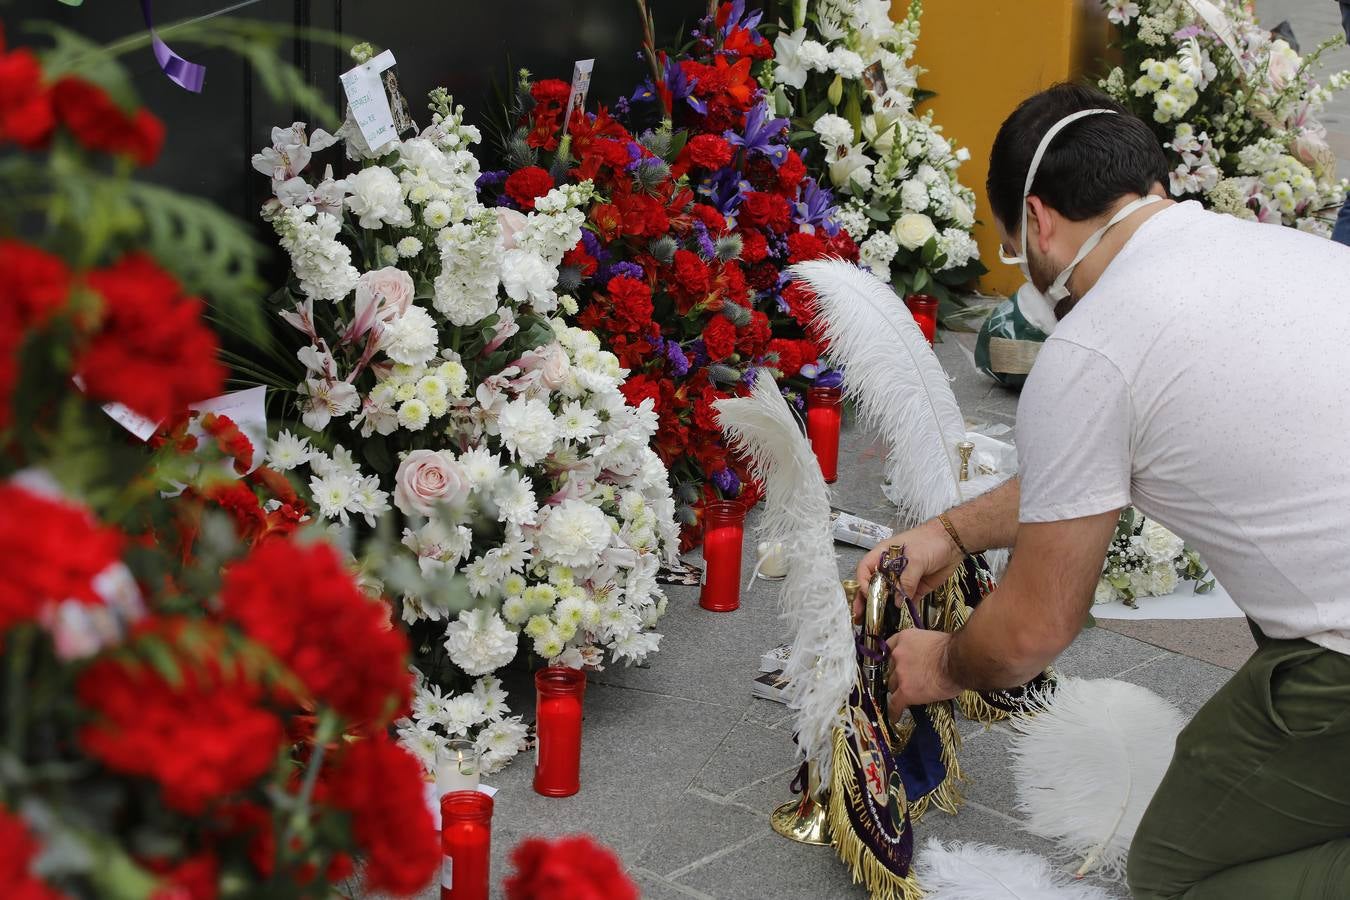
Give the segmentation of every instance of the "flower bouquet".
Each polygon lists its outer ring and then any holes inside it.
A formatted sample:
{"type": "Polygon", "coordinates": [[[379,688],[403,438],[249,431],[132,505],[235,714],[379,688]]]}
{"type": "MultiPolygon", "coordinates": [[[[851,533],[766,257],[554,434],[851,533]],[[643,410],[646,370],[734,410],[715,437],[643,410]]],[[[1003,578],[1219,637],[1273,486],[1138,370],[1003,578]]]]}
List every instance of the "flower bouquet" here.
{"type": "Polygon", "coordinates": [[[302,173],[312,154],[332,145],[335,137],[297,125],[273,130],[273,145],[255,156],[255,167],[272,178],[275,195],[262,210],[292,261],[292,282],[280,293],[283,318],[301,338],[296,412],[268,451],[275,468],[301,473],[318,514],[336,529],[371,528],[395,515],[403,547],[392,588],[412,637],[421,678],[401,739],[431,767],[449,737],[475,738],[489,773],[517,754],[527,730],[510,712],[495,672],[525,650],[550,663],[595,667],[606,657],[639,661],[656,649],[660,637],[652,629],[667,605],[654,580],[659,563],[675,550],[674,508],[666,470],[649,446],[659,418],[652,402],[626,403],[621,361],[594,336],[555,317],[577,307],[559,284],[559,265],[577,243],[593,191],[589,181],[548,189],[523,211],[487,208],[478,197],[479,163],[471,148],[480,138],[443,90],[431,93],[432,123],[419,134],[372,150],[359,138],[343,142],[359,168],[340,180],[329,169],[312,185],[302,173]]]}
{"type": "Polygon", "coordinates": [[[917,76],[923,72],[910,62],[917,45],[923,0],[912,0],[904,22],[892,21],[890,0],[796,0],[791,5],[792,23],[780,23],[774,45],[772,77],[777,112],[792,118],[791,144],[800,150],[812,174],[832,186],[841,199],[836,219],[859,246],[861,264],[894,286],[900,296],[922,292],[942,299],[985,272],[972,233],[976,197],[958,179],[957,170],[970,153],[954,145],[934,122],[931,109],[921,115],[913,107],[927,96],[917,88],[917,76]]]}
{"type": "Polygon", "coordinates": [[[1350,83],[1350,72],[1335,73],[1322,85],[1313,75],[1322,54],[1344,41],[1340,35],[1326,41],[1303,59],[1283,39],[1272,39],[1244,3],[1226,0],[1195,5],[1183,0],[1103,0],[1110,20],[1118,26],[1121,59],[1099,86],[1153,127],[1173,166],[1169,188],[1174,197],[1195,199],[1218,211],[1329,236],[1335,212],[1345,197],[1346,184],[1336,178],[1336,158],[1317,115],[1333,94],[1350,83]]]}
{"type": "MultiPolygon", "coordinates": [[[[0,246],[0,278],[7,287],[0,316],[0,550],[10,562],[0,597],[0,689],[6,698],[0,741],[0,891],[6,897],[179,897],[206,900],[228,893],[294,898],[322,896],[363,857],[369,884],[394,893],[411,894],[433,876],[441,858],[417,760],[384,735],[412,698],[405,637],[390,626],[388,605],[362,594],[334,548],[292,536],[307,511],[282,477],[256,465],[260,452],[228,416],[187,410],[224,389],[216,336],[203,323],[204,303],[186,290],[173,262],[200,249],[188,238],[162,261],[139,249],[145,220],[121,215],[129,203],[160,217],[190,207],[170,192],[135,188],[128,162],[146,164],[158,153],[164,127],[149,111],[70,70],[56,78],[31,52],[0,50],[0,147],[29,149],[0,163],[0,185],[38,203],[5,205],[0,246]],[[149,435],[142,444],[118,422],[149,435]]],[[[202,231],[221,247],[246,238],[222,216],[196,215],[202,231]]],[[[104,58],[95,72],[125,77],[104,58]]]]}
{"type": "Polygon", "coordinates": [[[634,374],[623,388],[632,402],[651,399],[660,421],[654,446],[672,473],[686,548],[697,540],[703,503],[725,497],[755,503],[759,493],[742,462],[729,453],[714,422],[713,402],[743,392],[760,369],[768,368],[800,389],[821,376],[819,342],[805,330],[811,318],[810,298],[783,272],[790,263],[831,255],[856,259],[856,246],[834,221],[832,196],[809,177],[800,156],[786,145],[787,120],[775,117],[753,70],[773,54],[769,43],[757,32],[758,16],[746,14],[742,3],[732,1],[703,22],[689,51],[676,57],[655,48],[650,16],[642,5],[652,79],[610,111],[574,112],[566,122],[567,83],[522,79],[508,121],[504,155],[508,169],[487,175],[504,207],[525,210],[556,183],[590,182],[596,187],[579,243],[564,257],[561,277],[578,298],[577,324],[596,334],[634,374]]]}
{"type": "Polygon", "coordinates": [[[1196,594],[1203,594],[1213,590],[1215,583],[1196,551],[1188,548],[1183,540],[1156,522],[1148,519],[1131,507],[1122,512],[1114,538],[1109,546],[1102,574],[1094,595],[1094,603],[1122,602],[1133,608],[1136,597],[1163,596],[1174,592],[1182,580],[1196,582],[1196,594]]]}

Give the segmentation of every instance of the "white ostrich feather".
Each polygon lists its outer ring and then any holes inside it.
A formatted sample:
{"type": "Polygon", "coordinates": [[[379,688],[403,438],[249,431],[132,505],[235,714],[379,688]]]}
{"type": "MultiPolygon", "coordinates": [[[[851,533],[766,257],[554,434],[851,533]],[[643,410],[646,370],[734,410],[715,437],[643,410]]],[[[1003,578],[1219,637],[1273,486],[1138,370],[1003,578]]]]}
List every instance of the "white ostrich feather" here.
{"type": "Polygon", "coordinates": [[[819,768],[822,784],[830,784],[833,731],[845,721],[842,714],[857,673],[850,607],[841,586],[831,531],[829,494],[811,447],[773,379],[760,373],[748,397],[716,401],[717,419],[731,447],[745,454],[765,488],[765,505],[759,530],[764,540],[782,543],[789,567],[779,595],[780,612],[787,625],[792,649],[783,671],[786,704],[795,711],[799,751],[819,768]]]}
{"type": "Polygon", "coordinates": [[[820,260],[796,264],[790,271],[810,285],[817,298],[817,323],[823,327],[831,361],[845,370],[845,392],[855,402],[863,421],[890,445],[887,473],[892,488],[886,494],[900,506],[901,527],[910,527],[962,502],[957,444],[966,438],[964,421],[947,376],[903,302],[883,281],[843,260],[820,260]]]}
{"type": "Polygon", "coordinates": [[[1119,680],[1062,678],[1047,709],[1032,716],[1015,717],[1009,722],[1016,733],[1009,750],[1016,787],[1017,803],[1029,831],[1056,842],[1064,852],[1080,858],[1079,875],[1101,868],[1109,877],[1121,879],[1130,844],[1144,813],[1168,767],[1177,736],[1187,720],[1174,705],[1141,686],[1119,680]]]}
{"type": "Polygon", "coordinates": [[[1101,887],[1069,878],[1067,874],[1055,869],[1044,858],[1032,853],[1005,849],[984,844],[958,842],[946,845],[935,838],[926,842],[917,858],[914,870],[916,880],[923,890],[925,900],[1111,900],[1101,887]]]}

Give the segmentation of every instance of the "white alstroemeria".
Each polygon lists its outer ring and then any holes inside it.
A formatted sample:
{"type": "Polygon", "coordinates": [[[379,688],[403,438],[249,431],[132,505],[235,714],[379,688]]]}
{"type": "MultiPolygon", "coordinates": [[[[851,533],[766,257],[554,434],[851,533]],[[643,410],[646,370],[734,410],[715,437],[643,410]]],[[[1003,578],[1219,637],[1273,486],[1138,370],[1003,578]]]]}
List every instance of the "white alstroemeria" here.
{"type": "Polygon", "coordinates": [[[354,386],[344,381],[327,381],[320,379],[308,378],[296,388],[301,396],[302,422],[313,431],[322,431],[326,429],[333,418],[344,416],[357,410],[359,406],[359,397],[354,386]]]}
{"type": "Polygon", "coordinates": [[[1140,15],[1140,6],[1133,0],[1107,0],[1108,8],[1107,19],[1118,26],[1125,26],[1140,15]]]}

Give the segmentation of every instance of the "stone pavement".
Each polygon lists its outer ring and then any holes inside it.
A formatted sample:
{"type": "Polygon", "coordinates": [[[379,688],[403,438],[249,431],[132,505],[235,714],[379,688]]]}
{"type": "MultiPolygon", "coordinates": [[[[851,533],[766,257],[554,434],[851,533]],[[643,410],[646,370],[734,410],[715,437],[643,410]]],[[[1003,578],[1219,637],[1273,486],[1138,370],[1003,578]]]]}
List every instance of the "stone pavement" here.
{"type": "MultiPolygon", "coordinates": [[[[499,884],[508,871],[508,850],[523,836],[587,832],[616,849],[649,899],[716,898],[751,900],[863,897],[831,850],[793,844],[769,830],[768,813],[790,797],[789,784],[795,772],[789,715],[784,706],[750,697],[760,655],[780,643],[775,583],[759,581],[743,597],[740,611],[717,614],[700,609],[695,588],[672,587],[661,650],[645,668],[613,668],[591,676],[586,699],[581,793],[568,799],[546,799],[531,792],[532,761],[527,754],[489,781],[499,788],[493,826],[493,880],[499,884]]],[[[1184,626],[1179,622],[1132,637],[1098,627],[1086,629],[1057,663],[1062,672],[1089,677],[1120,677],[1146,686],[1192,713],[1231,675],[1229,669],[1202,660],[1217,646],[1231,650],[1217,657],[1234,667],[1246,650],[1232,649],[1231,621],[1184,626]]],[[[918,826],[917,837],[980,841],[1050,854],[1051,846],[1020,829],[1006,757],[1008,732],[964,722],[962,764],[969,776],[967,802],[957,817],[934,813],[918,826]]],[[[857,429],[845,431],[835,504],[875,520],[886,520],[892,510],[877,488],[882,452],[857,429]]],[[[962,340],[951,339],[938,347],[968,419],[1012,423],[1017,398],[975,373],[962,340]]],[[[517,709],[532,718],[532,693],[522,681],[514,685],[517,709]]],[[[851,573],[861,552],[838,544],[840,573],[851,573]]],[[[752,563],[753,532],[747,529],[746,575],[752,563]]],[[[1126,897],[1122,886],[1111,885],[1114,896],[1126,897]]]]}

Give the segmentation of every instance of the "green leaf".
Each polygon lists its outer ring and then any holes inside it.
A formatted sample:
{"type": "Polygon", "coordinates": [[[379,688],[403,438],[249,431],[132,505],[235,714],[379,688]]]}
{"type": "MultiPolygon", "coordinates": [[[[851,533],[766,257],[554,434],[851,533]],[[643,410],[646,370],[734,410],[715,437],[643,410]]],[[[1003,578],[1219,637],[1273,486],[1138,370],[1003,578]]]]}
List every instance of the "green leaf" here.
{"type": "Polygon", "coordinates": [[[921,293],[930,282],[930,276],[926,269],[920,269],[915,273],[910,293],[921,293]]]}

